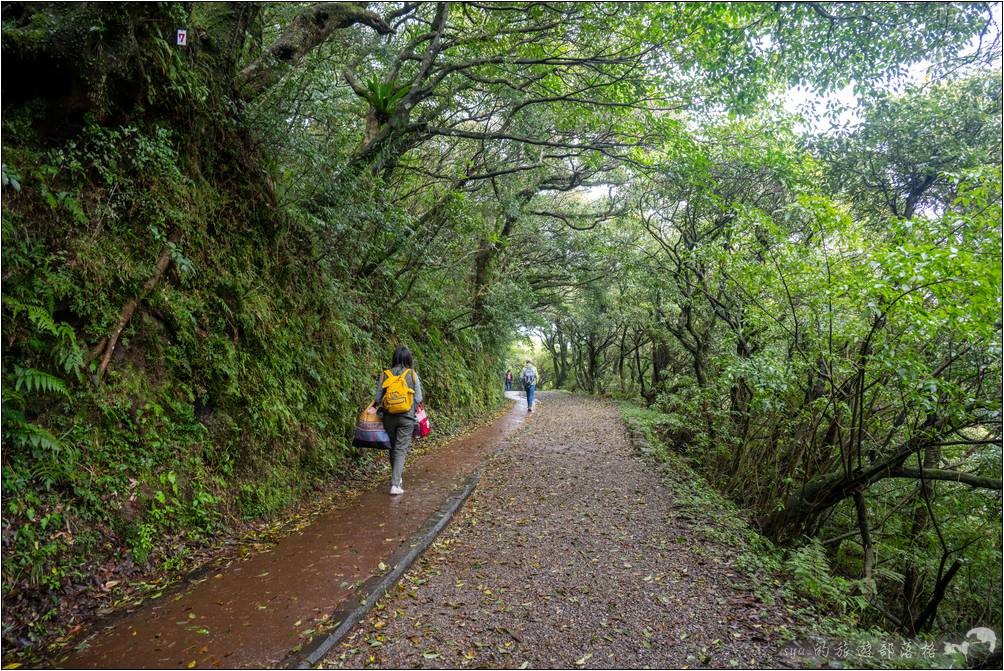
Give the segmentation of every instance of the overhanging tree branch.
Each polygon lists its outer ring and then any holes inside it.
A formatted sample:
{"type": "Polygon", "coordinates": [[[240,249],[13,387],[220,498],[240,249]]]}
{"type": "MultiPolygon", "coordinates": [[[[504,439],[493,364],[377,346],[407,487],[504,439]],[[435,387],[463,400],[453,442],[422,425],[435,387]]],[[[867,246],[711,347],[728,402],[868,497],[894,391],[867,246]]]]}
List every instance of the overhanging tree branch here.
{"type": "Polygon", "coordinates": [[[359,4],[343,2],[330,2],[309,6],[296,16],[280,37],[266,49],[262,56],[243,69],[238,76],[238,86],[248,98],[258,95],[276,83],[290,66],[294,66],[309,52],[326,41],[334,31],[357,24],[369,26],[381,34],[388,34],[393,31],[382,18],[359,4]]]}
{"type": "Polygon", "coordinates": [[[976,488],[1002,490],[1002,480],[979,476],[969,473],[954,470],[934,469],[924,468],[922,472],[918,469],[906,467],[901,467],[889,473],[887,477],[900,478],[923,479],[958,482],[976,488]]]}

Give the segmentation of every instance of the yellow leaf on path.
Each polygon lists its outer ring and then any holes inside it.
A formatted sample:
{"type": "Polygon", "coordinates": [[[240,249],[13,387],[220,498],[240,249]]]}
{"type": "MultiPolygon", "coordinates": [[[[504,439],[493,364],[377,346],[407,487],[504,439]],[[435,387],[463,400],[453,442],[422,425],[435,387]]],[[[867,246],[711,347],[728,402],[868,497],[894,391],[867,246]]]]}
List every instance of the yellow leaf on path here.
{"type": "Polygon", "coordinates": [[[1,667],[4,669],[16,669],[21,667],[23,663],[17,662],[15,663],[8,664],[1,667]]]}
{"type": "Polygon", "coordinates": [[[585,665],[585,664],[593,655],[593,653],[589,653],[575,661],[576,665],[581,667],[585,665]]]}
{"type": "Polygon", "coordinates": [[[191,669],[195,667],[196,666],[196,662],[194,659],[187,664],[187,668],[191,669]]]}
{"type": "Polygon", "coordinates": [[[386,570],[387,569],[387,565],[383,562],[381,561],[378,565],[378,569],[382,571],[386,570]]]}

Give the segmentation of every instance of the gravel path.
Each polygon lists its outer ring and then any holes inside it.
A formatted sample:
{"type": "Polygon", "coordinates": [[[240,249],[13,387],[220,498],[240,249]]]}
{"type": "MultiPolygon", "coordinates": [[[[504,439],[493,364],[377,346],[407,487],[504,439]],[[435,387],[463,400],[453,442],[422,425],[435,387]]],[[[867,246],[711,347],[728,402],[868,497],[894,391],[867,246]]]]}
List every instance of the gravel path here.
{"type": "Polygon", "coordinates": [[[675,517],[673,494],[662,484],[652,465],[634,454],[615,407],[598,400],[547,393],[525,427],[490,462],[476,491],[440,538],[369,615],[322,663],[328,668],[489,667],[523,668],[768,667],[781,664],[771,631],[785,620],[734,582],[748,579],[735,564],[732,548],[710,544],[692,525],[715,522],[675,517]]]}

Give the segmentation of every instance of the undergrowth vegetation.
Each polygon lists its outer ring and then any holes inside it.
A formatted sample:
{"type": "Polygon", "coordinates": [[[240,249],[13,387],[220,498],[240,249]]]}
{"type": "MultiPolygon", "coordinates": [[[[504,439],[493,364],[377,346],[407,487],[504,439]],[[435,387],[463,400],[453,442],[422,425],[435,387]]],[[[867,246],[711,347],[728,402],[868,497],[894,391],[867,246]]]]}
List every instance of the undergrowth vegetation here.
{"type": "Polygon", "coordinates": [[[677,514],[687,519],[704,539],[736,553],[735,566],[745,573],[746,580],[737,582],[737,587],[750,590],[767,607],[785,609],[794,616],[796,624],[780,632],[794,664],[801,666],[834,663],[844,668],[953,668],[966,660],[946,654],[940,641],[929,635],[914,642],[872,625],[869,616],[869,587],[863,580],[846,578],[831,561],[830,555],[818,539],[810,539],[800,546],[786,547],[774,544],[759,531],[749,513],[721,493],[696,469],[701,462],[694,450],[682,451],[668,440],[676,423],[674,416],[628,402],[620,402],[621,413],[636,450],[657,463],[666,483],[672,490],[677,514]],[[879,654],[883,649],[890,652],[884,656],[879,654]]]}

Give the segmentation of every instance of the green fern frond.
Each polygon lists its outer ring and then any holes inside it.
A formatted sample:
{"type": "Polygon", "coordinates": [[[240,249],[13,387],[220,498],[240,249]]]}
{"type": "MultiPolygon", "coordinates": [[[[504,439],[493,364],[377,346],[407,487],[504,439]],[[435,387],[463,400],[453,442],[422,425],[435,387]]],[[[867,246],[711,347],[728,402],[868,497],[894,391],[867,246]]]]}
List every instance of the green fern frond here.
{"type": "Polygon", "coordinates": [[[26,313],[31,324],[40,332],[54,337],[56,342],[51,346],[50,353],[57,364],[67,373],[79,372],[84,365],[84,353],[78,343],[75,331],[69,323],[56,321],[50,311],[41,305],[26,305],[8,297],[4,297],[4,301],[12,311],[12,316],[16,317],[23,312],[26,313]]]}
{"type": "Polygon", "coordinates": [[[36,305],[26,306],[26,308],[29,319],[36,328],[55,336],[58,336],[58,328],[56,323],[50,312],[46,308],[36,305]]]}
{"type": "Polygon", "coordinates": [[[11,297],[4,295],[2,298],[2,302],[8,306],[11,310],[12,316],[16,318],[21,312],[25,311],[26,307],[24,304],[11,297]]]}
{"type": "Polygon", "coordinates": [[[69,467],[63,463],[60,459],[49,458],[38,461],[32,466],[30,470],[33,480],[43,485],[46,490],[50,489],[55,485],[59,484],[68,480],[69,467]]]}
{"type": "Polygon", "coordinates": [[[877,565],[874,570],[874,574],[876,578],[880,578],[894,584],[902,584],[904,577],[902,573],[894,570],[886,565],[877,565]]]}
{"type": "Polygon", "coordinates": [[[33,424],[27,423],[23,423],[15,428],[15,440],[19,443],[50,451],[56,451],[61,449],[62,445],[61,441],[48,430],[33,424]]]}
{"type": "Polygon", "coordinates": [[[10,420],[15,422],[20,421],[25,421],[22,411],[24,406],[25,396],[20,391],[6,387],[3,394],[2,412],[4,421],[10,420]]]}
{"type": "Polygon", "coordinates": [[[46,372],[31,368],[25,368],[15,365],[15,390],[19,391],[38,392],[59,393],[69,398],[69,392],[63,380],[46,372]]]}

